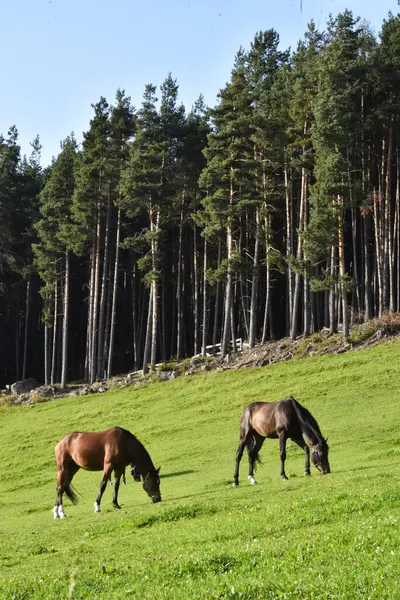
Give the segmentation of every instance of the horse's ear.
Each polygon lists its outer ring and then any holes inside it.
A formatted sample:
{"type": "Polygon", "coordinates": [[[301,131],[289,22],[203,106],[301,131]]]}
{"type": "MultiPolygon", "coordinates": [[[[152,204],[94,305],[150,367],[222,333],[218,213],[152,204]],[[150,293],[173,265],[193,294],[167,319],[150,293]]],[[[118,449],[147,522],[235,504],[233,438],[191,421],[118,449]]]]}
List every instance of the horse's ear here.
{"type": "Polygon", "coordinates": [[[157,469],[156,470],[157,474],[161,473],[160,472],[161,466],[157,469]]]}

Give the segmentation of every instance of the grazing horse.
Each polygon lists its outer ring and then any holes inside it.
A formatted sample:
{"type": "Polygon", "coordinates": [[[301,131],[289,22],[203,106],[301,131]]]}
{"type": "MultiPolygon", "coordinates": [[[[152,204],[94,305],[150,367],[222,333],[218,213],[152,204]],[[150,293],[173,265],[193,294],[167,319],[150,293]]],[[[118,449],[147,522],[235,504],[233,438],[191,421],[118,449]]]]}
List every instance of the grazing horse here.
{"type": "Polygon", "coordinates": [[[99,513],[102,496],[113,471],[115,477],[113,503],[115,509],[120,509],[118,502],[118,492],[121,478],[124,474],[126,466],[130,466],[132,475],[136,481],[143,480],[143,488],[154,503],[161,501],[159,471],[154,466],[149,454],[139,440],[130,432],[119,427],[115,427],[101,432],[75,432],[67,434],[57,443],[55,450],[57,469],[57,493],[56,502],[53,509],[54,518],[65,518],[62,500],[64,492],[75,505],[77,501],[77,496],[71,485],[72,478],[80,468],[91,471],[103,471],[100,489],[94,504],[94,511],[99,513]]]}
{"type": "Polygon", "coordinates": [[[254,471],[255,462],[259,461],[259,452],[266,438],[280,439],[281,477],[286,480],[287,478],[284,467],[286,456],[286,442],[288,437],[304,450],[305,458],[305,475],[310,475],[310,450],[303,438],[303,433],[311,447],[311,456],[314,466],[323,474],[330,473],[330,467],[328,459],[328,442],[323,437],[316,421],[309,411],[297,402],[292,396],[277,402],[255,402],[248,405],[241,416],[240,429],[240,440],[236,455],[236,466],[234,474],[234,487],[238,486],[239,466],[245,446],[247,446],[249,461],[249,479],[251,484],[255,484],[254,471]]]}

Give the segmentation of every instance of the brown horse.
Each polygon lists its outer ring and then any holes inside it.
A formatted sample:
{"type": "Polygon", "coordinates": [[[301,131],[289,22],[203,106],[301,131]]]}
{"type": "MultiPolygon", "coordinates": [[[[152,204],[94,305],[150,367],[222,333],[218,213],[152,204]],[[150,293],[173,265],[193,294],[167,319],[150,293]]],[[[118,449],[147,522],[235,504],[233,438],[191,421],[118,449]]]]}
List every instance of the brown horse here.
{"type": "Polygon", "coordinates": [[[330,473],[330,467],[328,457],[328,442],[323,437],[316,421],[309,411],[298,403],[292,396],[278,402],[267,403],[263,402],[256,402],[248,405],[241,416],[240,431],[240,440],[236,455],[236,466],[234,474],[234,487],[238,486],[239,466],[245,446],[247,446],[249,461],[249,479],[251,484],[255,484],[254,471],[255,462],[259,461],[259,452],[266,438],[280,439],[281,477],[287,479],[284,467],[286,456],[286,442],[288,437],[304,450],[305,458],[305,475],[310,475],[310,450],[303,438],[303,433],[311,447],[311,455],[314,466],[323,474],[330,473]]]}
{"type": "Polygon", "coordinates": [[[161,501],[159,471],[154,466],[149,454],[139,440],[130,432],[118,426],[102,432],[75,432],[67,434],[57,444],[55,448],[57,467],[57,496],[55,505],[53,509],[54,518],[62,518],[66,516],[63,509],[62,498],[64,492],[75,505],[78,497],[70,485],[75,474],[80,468],[91,471],[103,471],[100,489],[94,504],[94,511],[99,513],[102,496],[113,471],[115,477],[113,503],[115,509],[120,509],[118,502],[118,492],[121,478],[124,474],[126,466],[130,466],[132,475],[136,481],[142,479],[144,489],[154,503],[161,501]]]}

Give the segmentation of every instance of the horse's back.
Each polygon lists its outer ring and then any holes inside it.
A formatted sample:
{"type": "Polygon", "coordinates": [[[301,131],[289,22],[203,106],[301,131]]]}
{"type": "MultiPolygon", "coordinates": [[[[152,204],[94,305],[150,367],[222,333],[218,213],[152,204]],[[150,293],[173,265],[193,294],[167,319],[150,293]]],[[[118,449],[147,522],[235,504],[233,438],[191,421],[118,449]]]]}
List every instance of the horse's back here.
{"type": "Polygon", "coordinates": [[[251,427],[262,436],[269,438],[275,438],[279,437],[279,431],[291,429],[295,422],[297,426],[297,418],[295,408],[292,402],[296,402],[291,396],[282,400],[275,402],[254,402],[248,405],[243,414],[248,411],[251,427]]]}
{"type": "Polygon", "coordinates": [[[118,457],[121,451],[121,443],[124,433],[122,429],[117,426],[107,430],[98,432],[72,432],[64,436],[58,443],[55,448],[57,463],[65,462],[72,459],[77,465],[84,469],[97,471],[104,469],[104,463],[112,458],[118,457]]]}
{"type": "Polygon", "coordinates": [[[276,430],[275,416],[276,402],[263,402],[253,402],[247,406],[242,416],[243,420],[248,420],[250,427],[264,437],[274,438],[277,437],[276,430]]]}

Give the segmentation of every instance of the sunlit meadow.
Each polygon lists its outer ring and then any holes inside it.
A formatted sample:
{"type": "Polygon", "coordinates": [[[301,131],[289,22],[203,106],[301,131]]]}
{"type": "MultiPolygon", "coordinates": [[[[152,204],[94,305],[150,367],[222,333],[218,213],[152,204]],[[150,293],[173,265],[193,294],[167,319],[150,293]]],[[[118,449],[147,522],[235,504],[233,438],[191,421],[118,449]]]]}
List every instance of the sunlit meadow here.
{"type": "Polygon", "coordinates": [[[250,599],[400,599],[400,400],[399,396],[400,342],[391,342],[369,350],[294,361],[267,367],[183,377],[176,380],[88,397],[66,398],[29,407],[4,406],[0,410],[0,597],[5,600],[73,598],[78,599],[250,599]],[[65,499],[66,520],[54,520],[51,511],[55,498],[54,445],[61,436],[73,430],[101,430],[117,424],[135,433],[147,448],[156,466],[161,465],[163,503],[152,505],[143,490],[130,476],[120,490],[121,512],[112,509],[110,487],[104,493],[101,514],[92,512],[101,474],[79,471],[73,482],[80,496],[77,507],[65,499]],[[314,468],[311,478],[303,478],[304,462],[302,450],[288,442],[287,483],[279,479],[279,453],[277,440],[266,440],[260,455],[264,463],[257,470],[258,486],[248,485],[246,456],[242,461],[239,488],[231,487],[241,410],[253,400],[275,401],[291,394],[312,412],[330,446],[331,475],[320,476],[314,468]]]}

